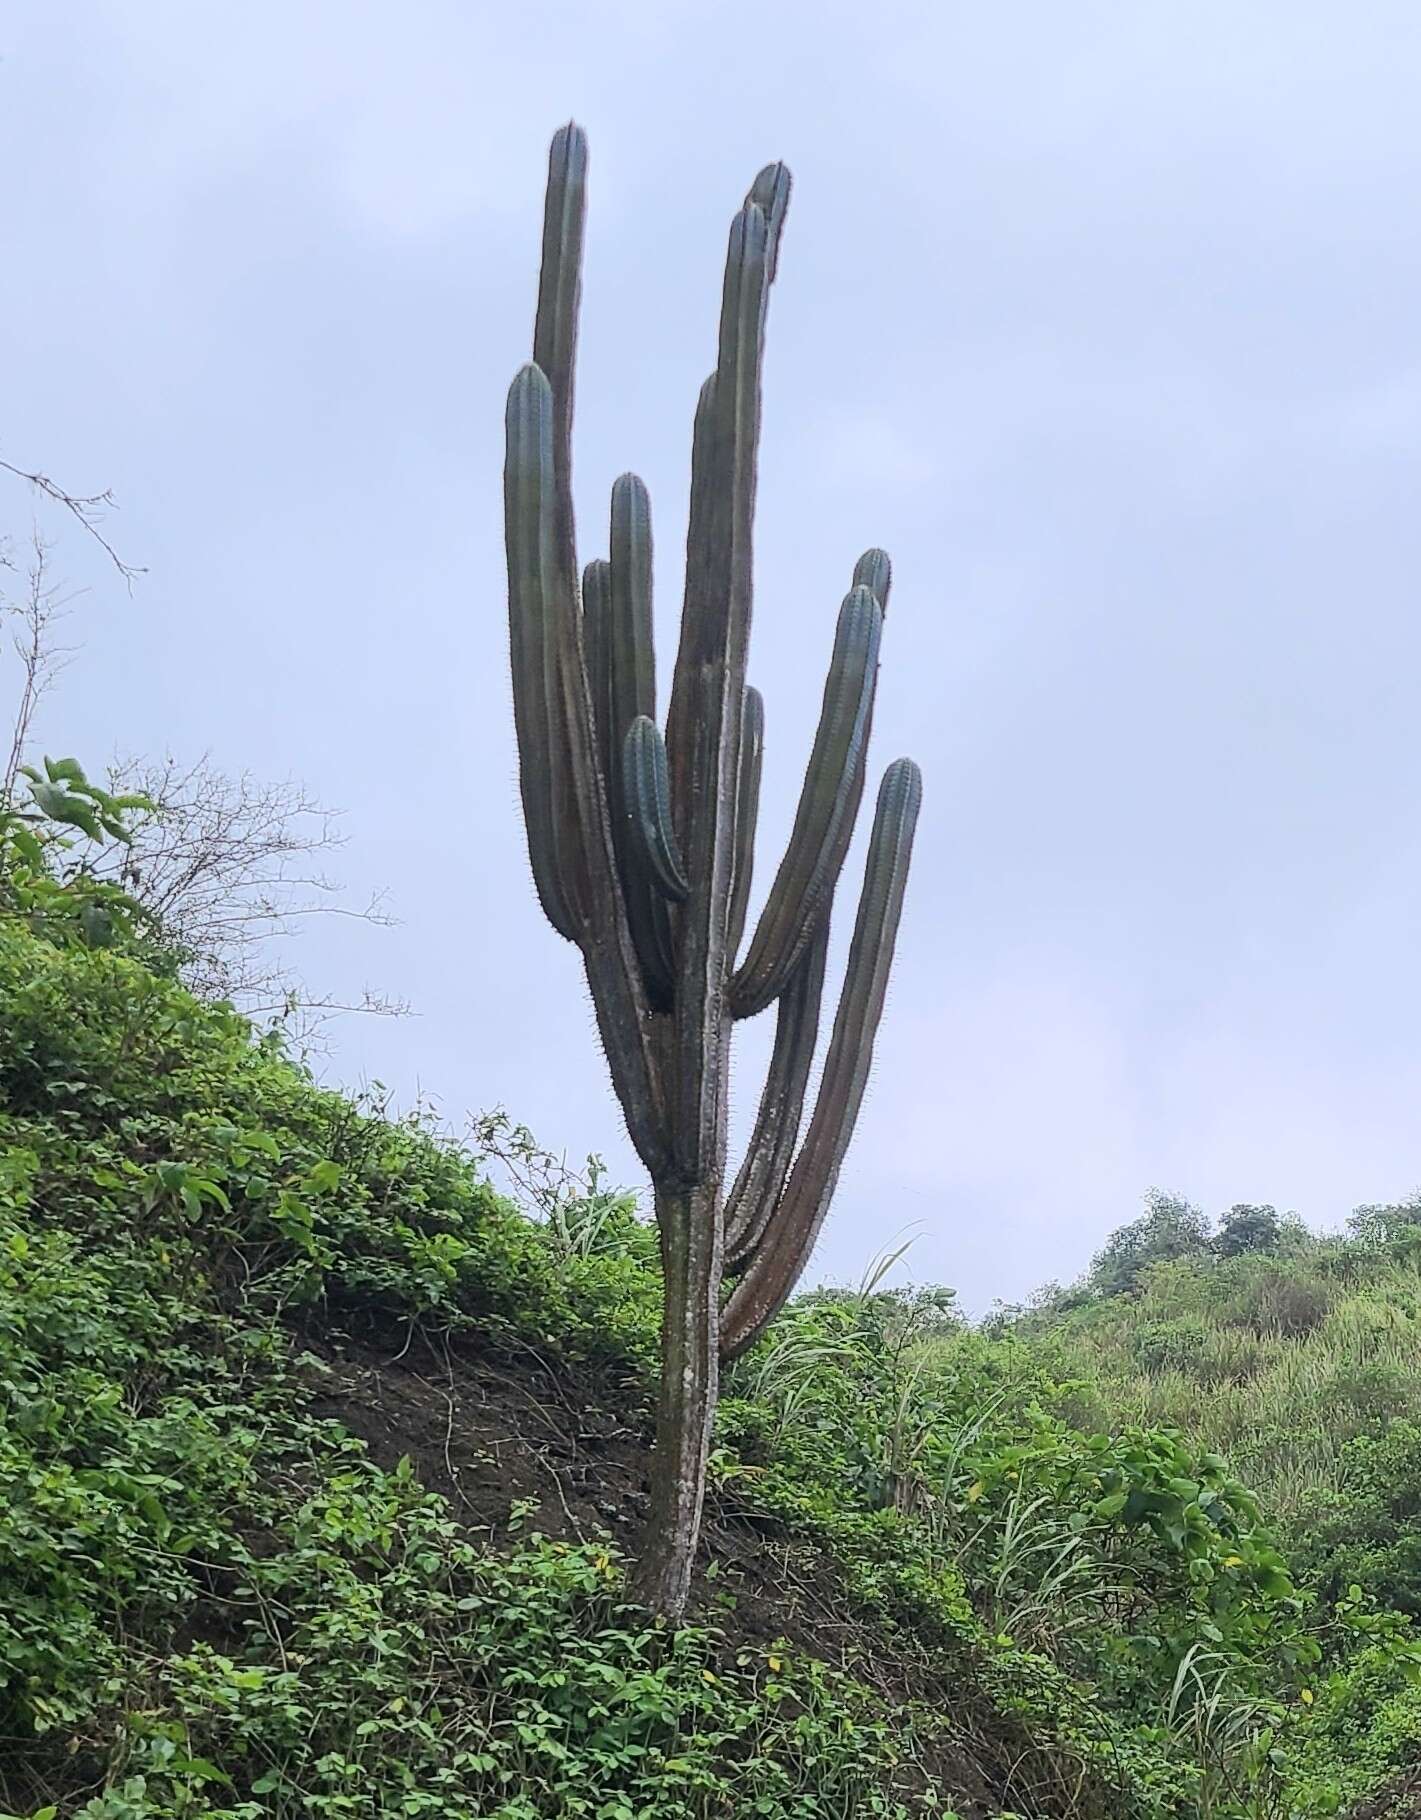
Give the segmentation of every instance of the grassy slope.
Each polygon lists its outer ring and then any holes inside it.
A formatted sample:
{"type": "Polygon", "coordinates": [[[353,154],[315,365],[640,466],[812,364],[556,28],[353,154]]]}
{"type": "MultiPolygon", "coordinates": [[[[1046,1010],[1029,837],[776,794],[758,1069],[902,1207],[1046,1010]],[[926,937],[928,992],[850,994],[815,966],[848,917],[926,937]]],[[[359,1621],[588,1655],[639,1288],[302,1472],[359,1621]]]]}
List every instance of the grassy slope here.
{"type": "MultiPolygon", "coordinates": [[[[1129,1422],[1168,1426],[1191,1441],[1219,1449],[1258,1495],[1296,1572],[1314,1593],[1320,1631],[1360,1586],[1380,1623],[1421,1615],[1421,1235],[1400,1217],[1392,1221],[1393,1238],[1309,1239],[1293,1231],[1273,1254],[1183,1258],[1149,1269],[1134,1293],[1060,1298],[1068,1305],[1016,1323],[1016,1334],[1061,1378],[1078,1380],[1071,1417],[1087,1429],[1129,1422]]],[[[1364,1649],[1347,1673],[1335,1659],[1315,1691],[1335,1719],[1333,1733],[1304,1749],[1309,1774],[1356,1797],[1382,1778],[1387,1766],[1421,1763],[1421,1701],[1408,1681],[1385,1690],[1385,1674],[1368,1693],[1364,1649]]],[[[1405,1797],[1396,1814],[1421,1814],[1421,1770],[1405,1771],[1384,1785],[1405,1797]]],[[[1394,1812],[1381,1800],[1365,1806],[1367,1816],[1394,1812]]]]}
{"type": "Polygon", "coordinates": [[[588,1247],[562,1245],[493,1196],[464,1156],[317,1089],[224,1010],[201,1006],[121,955],[54,948],[0,921],[0,1809],[124,1820],[161,1816],[595,1816],[600,1820],[751,1813],[769,1819],[939,1812],[1065,1816],[1322,1813],[1396,1767],[1415,1732],[1410,1635],[1367,1611],[1317,1613],[1225,1462],[1156,1429],[1091,1433],[1049,1347],[952,1331],[924,1344],[926,1311],[890,1297],[805,1306],[730,1381],[694,1626],[672,1637],[620,1607],[621,1554],[641,1511],[658,1297],[654,1243],[634,1222],[612,1220],[588,1247]]]}
{"type": "Polygon", "coordinates": [[[1054,1327],[1059,1368],[1085,1373],[1094,1389],[1086,1421],[1123,1419],[1170,1426],[1223,1452],[1264,1501],[1293,1556],[1332,1595],[1358,1577],[1390,1603],[1421,1613],[1421,1235],[1387,1245],[1335,1240],[1292,1246],[1279,1255],[1180,1260],[1149,1272],[1138,1295],[1093,1299],[1054,1327]]]}

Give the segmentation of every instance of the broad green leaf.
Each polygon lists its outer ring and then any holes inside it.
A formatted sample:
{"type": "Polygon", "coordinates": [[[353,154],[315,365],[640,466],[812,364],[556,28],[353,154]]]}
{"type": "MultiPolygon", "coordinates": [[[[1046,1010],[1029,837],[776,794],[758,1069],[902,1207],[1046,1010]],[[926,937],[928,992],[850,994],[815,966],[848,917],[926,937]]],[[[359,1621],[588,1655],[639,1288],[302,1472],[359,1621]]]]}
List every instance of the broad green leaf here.
{"type": "Polygon", "coordinates": [[[53,783],[38,781],[31,785],[32,796],[42,811],[53,820],[77,827],[91,839],[97,841],[101,840],[102,832],[94,811],[82,798],[53,783]]]}
{"type": "Polygon", "coordinates": [[[39,869],[43,864],[43,846],[36,836],[25,828],[16,828],[10,835],[11,843],[32,868],[39,869]]]}
{"type": "Polygon", "coordinates": [[[112,945],[115,937],[115,928],[113,916],[104,906],[94,903],[85,903],[80,910],[80,924],[86,943],[93,948],[106,948],[112,945]]]}

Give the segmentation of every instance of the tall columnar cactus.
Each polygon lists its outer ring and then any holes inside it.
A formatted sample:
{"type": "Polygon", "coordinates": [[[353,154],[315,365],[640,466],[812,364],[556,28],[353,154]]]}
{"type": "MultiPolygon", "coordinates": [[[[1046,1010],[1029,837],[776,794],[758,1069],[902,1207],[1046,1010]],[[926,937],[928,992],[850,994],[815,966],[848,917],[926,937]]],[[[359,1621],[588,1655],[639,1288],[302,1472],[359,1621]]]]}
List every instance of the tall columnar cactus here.
{"type": "Polygon", "coordinates": [[[879,549],[860,557],[839,613],[821,715],[788,846],[743,956],[761,770],[764,704],[746,679],[752,591],[752,543],[766,307],[789,199],[790,173],[778,163],[760,172],[729,232],[717,360],[695,412],[684,606],[664,734],[658,723],[652,628],[652,529],[647,489],[633,474],[612,487],[608,557],[577,571],[570,447],[587,164],[585,135],[572,124],[557,133],[551,149],[533,359],[515,378],[508,401],[505,488],[511,655],[522,798],[535,886],[549,921],[581,950],[611,1073],[632,1140],[653,1180],[667,1298],[651,1519],[633,1590],[652,1608],[675,1616],[684,1607],[697,1537],[720,1364],[749,1348],[791,1293],[821,1228],[862,1099],[896,937],[922,787],[916,764],[900,758],[881,781],[847,973],[813,1112],[799,1137],[818,1030],[831,906],[862,796],[890,565],[879,549]],[[774,1049],[748,1151],[732,1183],[726,1184],[729,1049],[734,1023],[777,1006],[774,1049]]]}

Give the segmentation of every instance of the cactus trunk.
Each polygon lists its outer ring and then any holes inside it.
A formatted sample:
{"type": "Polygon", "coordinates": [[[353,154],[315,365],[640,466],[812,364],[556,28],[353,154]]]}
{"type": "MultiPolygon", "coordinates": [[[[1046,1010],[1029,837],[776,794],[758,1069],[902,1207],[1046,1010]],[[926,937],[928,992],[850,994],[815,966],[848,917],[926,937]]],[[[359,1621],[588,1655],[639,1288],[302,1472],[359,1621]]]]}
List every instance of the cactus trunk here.
{"type": "Polygon", "coordinates": [[[686,1606],[701,1522],[707,1462],[718,1394],[722,1208],[719,1183],[686,1189],[658,1188],[655,1196],[665,1290],[662,1336],[662,1366],[651,1480],[651,1502],[644,1539],[630,1586],[633,1599],[654,1611],[678,1615],[686,1606]]]}
{"type": "Polygon", "coordinates": [[[860,1106],[893,953],[922,785],[911,760],[891,765],[881,790],[846,980],[817,1100],[802,1140],[800,1127],[816,1044],[831,908],[863,792],[890,565],[879,549],[860,556],[839,615],[819,725],[792,834],[743,961],[736,963],[748,915],[764,733],[764,703],[746,679],[751,620],[756,471],[767,307],[791,185],[783,165],[763,169],[730,228],[716,365],[695,409],[684,607],[664,732],[656,719],[650,500],[636,475],[622,475],[612,490],[609,555],[578,571],[571,474],[571,426],[588,148],[576,126],[557,133],[550,158],[533,361],[515,379],[508,402],[505,492],[511,658],[520,783],[531,865],[540,902],[556,931],[580,947],[610,1072],[634,1144],[653,1181],[665,1287],[661,1378],[649,1524],[631,1589],[650,1609],[673,1618],[683,1611],[691,1585],[721,1365],[752,1346],[797,1283],[826,1212],[860,1106]],[[725,1202],[730,1043],[734,1021],[778,1005],[776,1046],[750,1146],[725,1202]]]}

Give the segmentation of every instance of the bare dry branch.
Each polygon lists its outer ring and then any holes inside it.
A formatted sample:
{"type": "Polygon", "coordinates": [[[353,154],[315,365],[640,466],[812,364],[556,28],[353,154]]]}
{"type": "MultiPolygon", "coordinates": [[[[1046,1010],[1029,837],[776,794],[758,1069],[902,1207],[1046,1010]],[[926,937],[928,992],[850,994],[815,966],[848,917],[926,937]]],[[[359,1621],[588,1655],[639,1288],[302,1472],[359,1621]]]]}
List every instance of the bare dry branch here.
{"type": "Polygon", "coordinates": [[[0,469],[29,484],[39,493],[68,512],[99,545],[131,591],[134,579],[147,572],[145,567],[131,564],[121,557],[100,528],[108,513],[119,509],[111,489],[89,495],[72,493],[38,470],[31,471],[0,458],[0,469]]]}
{"type": "Polygon", "coordinates": [[[346,1012],[400,1016],[409,1010],[404,1001],[368,989],[356,1000],[307,991],[273,946],[298,932],[312,916],[338,916],[386,927],[395,923],[380,892],[355,905],[337,901],[342,887],[322,869],[319,859],[345,845],[337,816],[294,780],[267,782],[248,773],[225,774],[206,757],[184,766],[170,756],[163,761],[125,760],[109,768],[110,789],[147,796],[156,808],[131,816],[132,847],[102,859],[98,868],[150,910],[183,956],[182,977],[198,995],[229,1000],[252,1017],[275,1020],[306,1035],[324,1019],[346,1012]]]}
{"type": "MultiPolygon", "coordinates": [[[[53,630],[78,594],[65,594],[49,580],[48,557],[51,547],[35,528],[31,536],[31,556],[25,572],[24,592],[13,596],[0,589],[0,624],[17,624],[12,646],[20,661],[20,685],[11,728],[10,747],[0,779],[0,807],[11,803],[38,705],[67,664],[74,648],[56,644],[53,630]]],[[[3,567],[18,574],[18,565],[8,554],[3,567]]]]}

